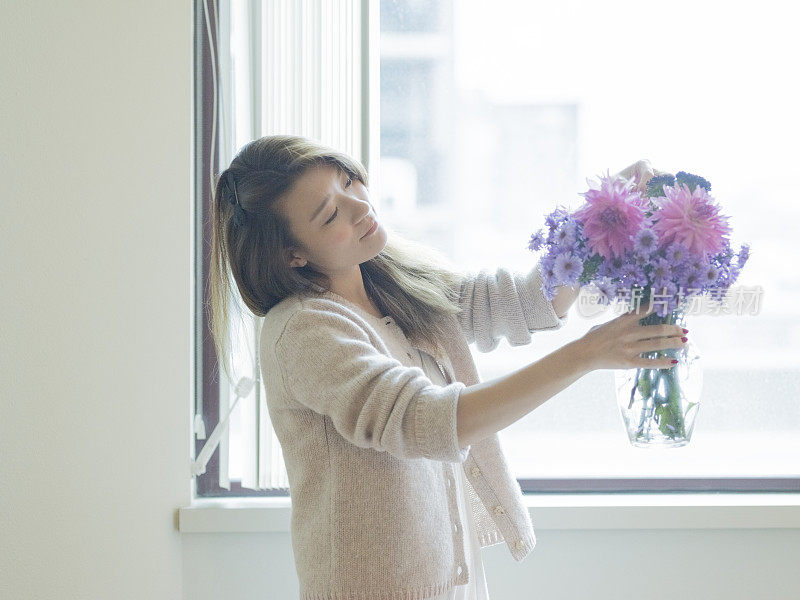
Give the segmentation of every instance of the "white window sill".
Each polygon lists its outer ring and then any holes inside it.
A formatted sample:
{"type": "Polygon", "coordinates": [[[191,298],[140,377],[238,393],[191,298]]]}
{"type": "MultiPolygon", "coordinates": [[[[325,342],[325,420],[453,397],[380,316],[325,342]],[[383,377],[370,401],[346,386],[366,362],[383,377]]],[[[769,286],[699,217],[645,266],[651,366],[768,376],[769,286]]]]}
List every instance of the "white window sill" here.
{"type": "MultiPolygon", "coordinates": [[[[733,529],[800,528],[800,493],[698,493],[694,494],[524,494],[534,527],[538,530],[559,529],[733,529]]],[[[289,497],[274,498],[198,499],[191,506],[179,508],[179,531],[186,533],[230,533],[289,532],[291,509],[289,497]]]]}

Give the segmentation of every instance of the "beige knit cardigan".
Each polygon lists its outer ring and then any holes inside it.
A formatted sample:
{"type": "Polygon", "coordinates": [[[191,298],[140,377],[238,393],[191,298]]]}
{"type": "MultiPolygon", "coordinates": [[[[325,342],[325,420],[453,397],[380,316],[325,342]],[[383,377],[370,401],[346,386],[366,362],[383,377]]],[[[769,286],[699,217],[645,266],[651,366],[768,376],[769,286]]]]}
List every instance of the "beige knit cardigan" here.
{"type": "Polygon", "coordinates": [[[481,548],[505,541],[514,560],[522,561],[534,547],[537,539],[517,481],[510,471],[497,434],[460,449],[457,438],[456,411],[460,391],[480,381],[469,346],[473,341],[480,352],[492,351],[504,336],[512,347],[530,343],[532,331],[560,329],[564,324],[542,292],[539,263],[527,275],[499,268],[494,272],[469,273],[459,290],[461,313],[448,324],[451,329],[443,355],[427,344],[413,346],[390,316],[380,319],[331,291],[312,298],[288,297],[269,310],[260,333],[260,367],[267,394],[268,414],[281,446],[289,481],[292,510],[290,531],[301,600],[407,600],[428,598],[468,581],[461,514],[457,504],[454,469],[463,468],[467,498],[474,512],[481,548]],[[436,386],[409,358],[415,347],[435,357],[448,385],[436,386]]]}

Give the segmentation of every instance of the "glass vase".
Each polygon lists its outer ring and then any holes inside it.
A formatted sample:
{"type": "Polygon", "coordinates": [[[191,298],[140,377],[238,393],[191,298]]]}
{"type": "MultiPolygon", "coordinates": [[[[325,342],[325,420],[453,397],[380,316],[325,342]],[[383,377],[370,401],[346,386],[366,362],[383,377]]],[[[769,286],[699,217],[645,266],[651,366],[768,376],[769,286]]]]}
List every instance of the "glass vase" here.
{"type": "MultiPolygon", "coordinates": [[[[690,335],[687,343],[681,349],[666,349],[640,354],[646,358],[670,357],[678,360],[674,367],[668,368],[615,370],[616,395],[623,422],[630,442],[633,446],[647,448],[680,447],[689,444],[699,410],[703,375],[699,352],[690,335]]],[[[685,309],[679,308],[663,316],[653,313],[640,320],[640,325],[663,324],[676,324],[687,329],[685,309]]]]}

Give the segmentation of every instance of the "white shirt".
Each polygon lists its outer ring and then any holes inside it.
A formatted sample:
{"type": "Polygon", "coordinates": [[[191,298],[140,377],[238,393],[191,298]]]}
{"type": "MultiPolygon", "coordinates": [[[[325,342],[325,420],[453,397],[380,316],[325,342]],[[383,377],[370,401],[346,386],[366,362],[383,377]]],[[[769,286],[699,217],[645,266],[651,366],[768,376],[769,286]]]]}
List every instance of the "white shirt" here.
{"type": "MultiPolygon", "coordinates": [[[[466,500],[466,494],[463,481],[463,467],[459,464],[454,468],[459,511],[463,516],[465,548],[465,559],[468,566],[469,576],[469,583],[462,585],[456,585],[444,592],[433,597],[429,600],[489,600],[487,585],[482,561],[480,545],[474,525],[473,516],[470,505],[466,500]]],[[[416,350],[423,370],[432,383],[439,385],[447,385],[441,372],[433,359],[426,353],[416,350]]]]}

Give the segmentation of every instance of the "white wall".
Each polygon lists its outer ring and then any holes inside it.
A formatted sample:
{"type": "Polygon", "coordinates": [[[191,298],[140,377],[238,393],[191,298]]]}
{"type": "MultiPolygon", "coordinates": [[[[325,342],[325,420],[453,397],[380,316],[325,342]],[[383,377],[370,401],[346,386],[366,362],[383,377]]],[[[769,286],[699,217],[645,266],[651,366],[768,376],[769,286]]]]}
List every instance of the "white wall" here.
{"type": "MultiPolygon", "coordinates": [[[[516,563],[503,543],[482,550],[490,599],[496,600],[612,600],[640,598],[650,600],[794,600],[800,597],[800,586],[796,574],[800,550],[800,529],[650,530],[564,530],[536,529],[537,544],[532,553],[521,563],[516,563]]],[[[227,589],[235,600],[288,600],[298,598],[298,588],[288,533],[236,534],[195,534],[184,535],[186,563],[184,597],[193,600],[218,600],[227,589]]]]}
{"type": "Polygon", "coordinates": [[[176,527],[176,508],[189,502],[190,482],[188,466],[191,340],[190,249],[193,17],[192,2],[156,2],[18,0],[3,3],[0,30],[0,92],[2,215],[0,219],[1,406],[0,423],[0,599],[171,600],[182,597],[181,536],[176,527]]]}
{"type": "MultiPolygon", "coordinates": [[[[192,3],[18,2],[5,4],[0,32],[3,212],[0,221],[0,305],[2,309],[0,451],[0,594],[3,599],[217,600],[221,593],[238,600],[296,598],[297,586],[289,534],[178,534],[175,510],[190,503],[189,473],[191,293],[192,3]]],[[[643,597],[716,599],[797,598],[800,594],[795,572],[800,544],[799,529],[727,530],[575,531],[537,530],[538,546],[522,564],[514,563],[503,544],[483,550],[492,600],[643,597]]]]}

